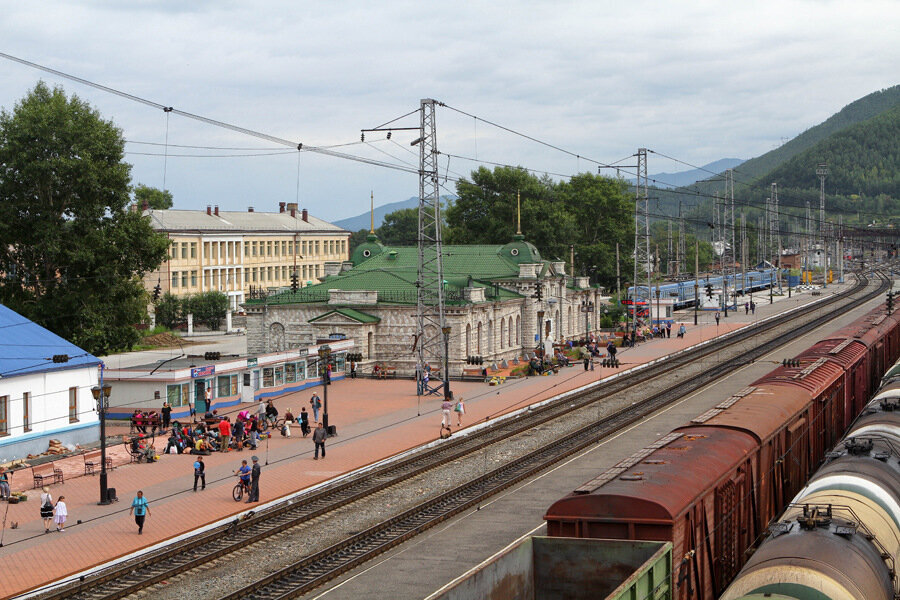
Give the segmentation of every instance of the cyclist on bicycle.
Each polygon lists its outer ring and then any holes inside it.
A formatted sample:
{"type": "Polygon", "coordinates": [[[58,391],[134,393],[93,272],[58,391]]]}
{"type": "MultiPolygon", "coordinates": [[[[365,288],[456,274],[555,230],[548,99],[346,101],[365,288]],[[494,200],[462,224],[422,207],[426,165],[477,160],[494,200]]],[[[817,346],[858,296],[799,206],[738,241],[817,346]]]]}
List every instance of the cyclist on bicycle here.
{"type": "Polygon", "coordinates": [[[250,487],[251,469],[248,465],[247,460],[242,460],[242,465],[234,474],[240,478],[241,483],[248,491],[250,487]]]}

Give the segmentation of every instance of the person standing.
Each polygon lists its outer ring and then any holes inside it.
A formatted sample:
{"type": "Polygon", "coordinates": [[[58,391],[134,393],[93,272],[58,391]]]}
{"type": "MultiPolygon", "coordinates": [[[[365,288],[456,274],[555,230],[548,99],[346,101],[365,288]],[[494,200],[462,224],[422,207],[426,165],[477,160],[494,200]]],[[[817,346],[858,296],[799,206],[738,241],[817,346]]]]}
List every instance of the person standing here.
{"type": "Polygon", "coordinates": [[[744,303],[745,311],[745,315],[749,314],[749,303],[747,302],[744,303]]]}
{"type": "Polygon", "coordinates": [[[299,418],[301,430],[303,437],[306,437],[310,433],[309,420],[309,415],[304,406],[303,408],[302,406],[299,418]]]}
{"type": "Polygon", "coordinates": [[[266,404],[261,398],[258,403],[257,412],[257,421],[262,422],[265,420],[266,412],[266,404]]]}
{"type": "Polygon", "coordinates": [[[43,520],[45,528],[45,533],[50,533],[50,525],[53,519],[54,514],[53,500],[48,486],[44,486],[42,489],[42,493],[40,499],[40,515],[43,520]]]}
{"type": "Polygon", "coordinates": [[[198,480],[201,481],[201,490],[205,490],[205,464],[202,456],[197,456],[197,457],[193,465],[194,469],[194,480],[193,491],[196,492],[198,480]]]}
{"type": "Polygon", "coordinates": [[[64,527],[67,516],[67,508],[64,501],[65,497],[61,495],[56,504],[54,521],[56,524],[57,531],[61,532],[65,531],[64,527]]]}
{"type": "Polygon", "coordinates": [[[259,484],[261,472],[261,468],[258,457],[254,455],[251,458],[253,465],[251,469],[251,485],[250,492],[247,503],[255,502],[259,502],[259,484]]]}
{"type": "Polygon", "coordinates": [[[11,491],[9,477],[8,473],[3,466],[0,466],[0,498],[7,501],[9,500],[11,495],[11,491]]]}
{"type": "Polygon", "coordinates": [[[312,408],[313,412],[314,421],[318,423],[319,421],[319,411],[322,405],[321,401],[317,393],[314,392],[310,400],[310,404],[312,408]]]}
{"type": "Polygon", "coordinates": [[[327,432],[321,422],[318,422],[315,430],[313,433],[313,439],[315,447],[315,451],[314,460],[318,460],[319,451],[321,448],[323,460],[325,457],[325,441],[327,437],[327,432]]]}
{"type": "Polygon", "coordinates": [[[445,427],[449,428],[451,424],[451,417],[450,413],[453,408],[453,404],[450,400],[449,396],[445,396],[441,407],[442,409],[442,428],[445,427]]]}
{"type": "Polygon", "coordinates": [[[211,386],[208,385],[205,391],[205,396],[206,410],[208,411],[212,409],[212,391],[211,386]]]}
{"type": "Polygon", "coordinates": [[[461,427],[461,421],[462,417],[465,413],[464,397],[460,397],[456,403],[454,410],[457,413],[458,427],[461,427]]]}
{"type": "Polygon", "coordinates": [[[229,417],[226,416],[223,420],[220,421],[218,425],[220,438],[221,440],[220,449],[223,453],[229,451],[231,436],[231,426],[229,417]]]}
{"type": "Polygon", "coordinates": [[[684,338],[684,336],[686,332],[686,328],[684,324],[682,323],[679,328],[678,335],[679,338],[684,338]]]}
{"type": "Polygon", "coordinates": [[[751,314],[755,315],[755,311],[756,305],[751,299],[750,304],[750,308],[751,314]]]}
{"type": "Polygon", "coordinates": [[[715,314],[715,320],[718,328],[719,325],[720,319],[720,313],[717,311],[715,314]]]}
{"type": "Polygon", "coordinates": [[[671,323],[671,321],[667,321],[665,326],[666,330],[666,337],[668,340],[671,336],[672,321],[671,323]]]}
{"type": "Polygon", "coordinates": [[[168,402],[164,402],[161,411],[162,424],[162,428],[164,431],[168,429],[171,421],[171,407],[168,402]]]}
{"type": "Polygon", "coordinates": [[[146,516],[151,516],[147,499],[143,495],[142,491],[138,489],[136,497],[133,500],[129,513],[134,515],[136,524],[138,525],[138,533],[142,534],[146,516]]]}

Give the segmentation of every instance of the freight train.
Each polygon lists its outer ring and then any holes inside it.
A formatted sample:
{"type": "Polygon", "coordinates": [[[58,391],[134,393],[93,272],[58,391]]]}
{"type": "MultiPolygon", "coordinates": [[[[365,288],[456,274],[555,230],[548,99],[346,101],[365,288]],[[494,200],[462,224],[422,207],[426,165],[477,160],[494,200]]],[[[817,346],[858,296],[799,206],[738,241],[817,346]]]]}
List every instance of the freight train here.
{"type": "MultiPolygon", "coordinates": [[[[764,598],[842,600],[893,600],[900,597],[900,582],[897,577],[895,561],[900,557],[900,395],[900,383],[887,375],[887,381],[853,424],[843,440],[826,457],[825,463],[793,500],[779,521],[769,528],[769,535],[722,596],[722,600],[747,600],[764,598]]],[[[900,361],[888,373],[900,370],[900,361]]]]}
{"type": "Polygon", "coordinates": [[[883,305],[818,343],[703,414],[626,459],[553,504],[544,516],[550,536],[666,541],[673,543],[672,598],[679,600],[711,600],[719,596],[744,565],[753,546],[765,536],[769,526],[788,506],[872,395],[886,369],[900,356],[900,313],[887,314],[883,305]]]}
{"type": "MultiPolygon", "coordinates": [[[[657,285],[651,287],[650,297],[654,300],[658,297],[665,300],[672,300],[676,309],[694,305],[695,299],[695,293],[699,292],[702,297],[707,284],[714,289],[722,289],[725,279],[722,275],[703,278],[699,278],[696,282],[698,287],[695,291],[695,280],[691,280],[657,285]]],[[[769,268],[745,272],[742,285],[742,277],[740,273],[727,276],[729,296],[734,292],[748,294],[755,291],[767,289],[776,283],[777,279],[776,269],[769,268]]],[[[639,286],[638,293],[641,298],[646,298],[646,286],[639,286]]],[[[627,289],[627,298],[634,298],[635,288],[632,286],[627,289]]]]}

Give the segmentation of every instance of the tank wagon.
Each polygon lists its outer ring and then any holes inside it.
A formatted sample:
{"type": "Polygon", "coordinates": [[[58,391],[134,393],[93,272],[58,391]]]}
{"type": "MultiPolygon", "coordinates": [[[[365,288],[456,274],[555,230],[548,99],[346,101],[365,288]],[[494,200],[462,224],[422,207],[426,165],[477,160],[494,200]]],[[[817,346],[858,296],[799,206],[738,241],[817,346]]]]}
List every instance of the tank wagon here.
{"type": "Polygon", "coordinates": [[[886,318],[883,306],[854,321],[851,325],[821,341],[700,416],[603,473],[553,504],[545,514],[548,535],[636,540],[669,541],[673,544],[673,599],[711,600],[718,597],[745,563],[752,546],[767,534],[768,525],[780,516],[864,405],[885,368],[898,358],[898,312],[886,318]],[[882,370],[873,378],[879,364],[882,370]]]}
{"type": "Polygon", "coordinates": [[[723,600],[748,600],[765,598],[843,600],[893,600],[900,596],[896,561],[900,555],[900,406],[900,384],[889,384],[881,389],[850,428],[845,438],[826,457],[825,463],[792,501],[779,521],[769,528],[769,535],[722,596],[723,600]]]}

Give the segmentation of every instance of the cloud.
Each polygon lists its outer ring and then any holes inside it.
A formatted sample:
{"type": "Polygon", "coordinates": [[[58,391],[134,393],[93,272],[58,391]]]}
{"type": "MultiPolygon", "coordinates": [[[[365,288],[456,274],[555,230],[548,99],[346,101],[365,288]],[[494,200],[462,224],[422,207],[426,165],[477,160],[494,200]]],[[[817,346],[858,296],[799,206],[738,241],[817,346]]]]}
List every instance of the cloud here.
{"type": "MultiPolygon", "coordinates": [[[[435,2],[325,3],[275,1],[263,4],[232,2],[77,2],[21,3],[7,6],[0,27],[3,51],[184,110],[312,145],[357,142],[360,128],[372,127],[417,108],[420,99],[430,97],[599,161],[616,161],[642,145],[699,165],[727,156],[750,158],[819,122],[858,97],[893,84],[900,51],[895,39],[900,13],[895,2],[856,3],[777,1],[738,4],[715,2],[498,2],[435,2]]],[[[230,209],[270,209],[297,196],[297,156],[198,158],[131,155],[134,181],[161,187],[164,175],[178,207],[199,208],[211,203],[230,209]]],[[[337,219],[366,210],[370,188],[376,190],[376,202],[385,203],[416,195],[419,186],[414,175],[305,153],[300,156],[300,202],[322,218],[337,219]]],[[[565,173],[595,169],[590,162],[559,153],[443,108],[438,113],[438,144],[442,152],[565,173]]],[[[129,140],[164,142],[167,117],[160,111],[5,61],[0,62],[0,104],[9,110],[40,77],[88,100],[121,127],[129,140]]],[[[169,143],[238,147],[269,147],[273,144],[169,115],[169,143]]],[[[392,141],[347,147],[345,151],[392,161],[377,149],[415,163],[407,135],[397,132],[392,141]]],[[[450,169],[467,175],[475,163],[450,158],[450,169]]],[[[129,145],[129,152],[160,151],[157,147],[129,145]]],[[[676,170],[676,164],[659,164],[650,170],[676,170]]],[[[169,148],[169,154],[203,153],[169,148]]],[[[401,124],[418,125],[415,114],[401,124]]]]}

